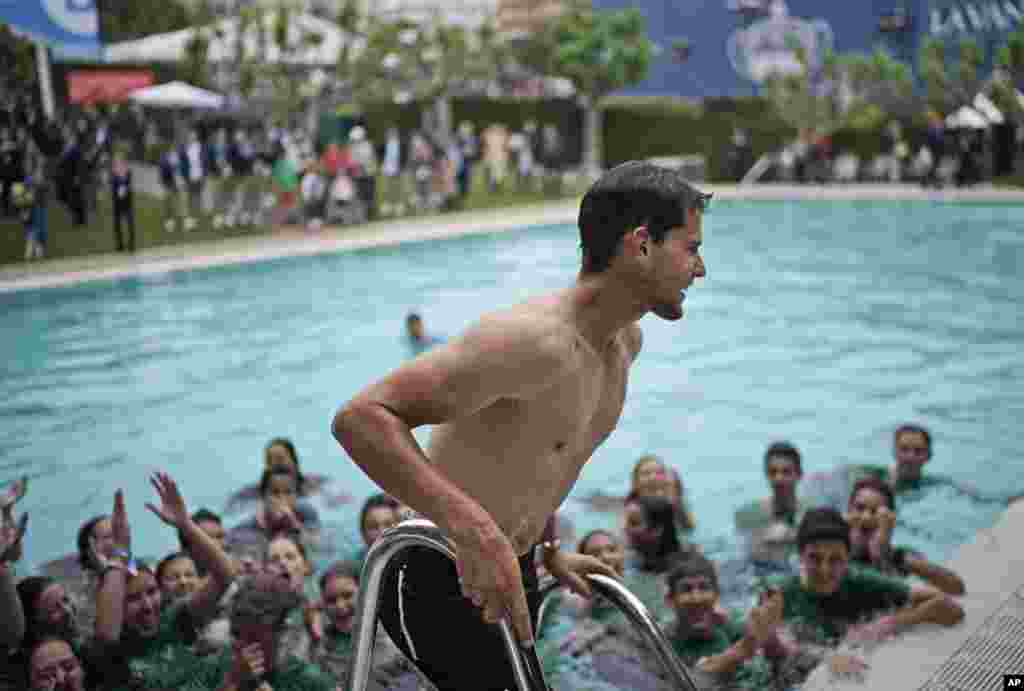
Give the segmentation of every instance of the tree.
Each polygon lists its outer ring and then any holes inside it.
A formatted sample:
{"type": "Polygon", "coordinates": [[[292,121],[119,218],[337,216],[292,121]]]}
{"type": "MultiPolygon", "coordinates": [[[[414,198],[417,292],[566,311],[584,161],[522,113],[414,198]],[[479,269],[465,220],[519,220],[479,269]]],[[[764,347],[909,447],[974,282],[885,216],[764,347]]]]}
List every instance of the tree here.
{"type": "Polygon", "coordinates": [[[919,57],[919,74],[924,83],[926,103],[936,111],[945,114],[951,113],[964,105],[971,104],[984,85],[981,75],[981,68],[984,62],[984,53],[975,41],[968,39],[961,41],[957,49],[956,60],[952,62],[947,59],[946,45],[939,39],[926,39],[922,45],[919,57]]]}
{"type": "Polygon", "coordinates": [[[658,47],[648,39],[643,15],[635,8],[620,10],[595,10],[583,4],[574,4],[559,16],[545,35],[536,42],[543,52],[535,63],[544,73],[569,79],[578,93],[584,112],[583,166],[588,175],[597,175],[601,169],[602,155],[601,148],[602,102],[612,92],[639,83],[646,78],[658,47]]]}
{"type": "Polygon", "coordinates": [[[846,113],[846,124],[867,129],[872,128],[891,118],[908,118],[921,111],[921,100],[917,92],[911,67],[893,58],[886,52],[879,50],[870,55],[860,54],[848,54],[838,57],[843,82],[848,90],[846,113]]]}
{"type": "Polygon", "coordinates": [[[998,51],[996,61],[997,68],[992,81],[992,91],[994,103],[1004,112],[1008,114],[1019,123],[1024,123],[1024,103],[1018,95],[1021,87],[1024,83],[1024,22],[1021,22],[1015,31],[1008,36],[1006,43],[998,51]]]}
{"type": "Polygon", "coordinates": [[[477,30],[446,23],[438,13],[423,25],[404,19],[393,21],[367,18],[362,30],[350,14],[346,14],[344,28],[362,39],[350,52],[344,51],[339,63],[338,75],[347,85],[357,102],[425,100],[433,104],[426,127],[442,142],[449,142],[452,133],[451,110],[451,97],[458,92],[486,90],[494,81],[502,63],[503,50],[498,41],[493,23],[487,21],[477,30]]]}
{"type": "Polygon", "coordinates": [[[105,42],[111,43],[137,39],[147,35],[163,33],[187,28],[192,24],[193,18],[184,4],[179,0],[132,0],[128,2],[121,0],[97,0],[96,4],[99,14],[101,36],[105,42]]]}
{"type": "Polygon", "coordinates": [[[791,73],[771,73],[765,81],[763,93],[783,120],[800,131],[812,131],[825,134],[835,131],[843,125],[851,96],[848,85],[844,84],[840,58],[830,51],[826,54],[818,71],[812,68],[805,47],[794,36],[786,39],[787,48],[792,51],[799,65],[799,70],[791,73]]]}
{"type": "Polygon", "coordinates": [[[35,48],[32,42],[17,35],[6,24],[0,24],[0,97],[5,102],[12,105],[23,99],[31,99],[36,90],[37,78],[35,59],[35,48]]]}

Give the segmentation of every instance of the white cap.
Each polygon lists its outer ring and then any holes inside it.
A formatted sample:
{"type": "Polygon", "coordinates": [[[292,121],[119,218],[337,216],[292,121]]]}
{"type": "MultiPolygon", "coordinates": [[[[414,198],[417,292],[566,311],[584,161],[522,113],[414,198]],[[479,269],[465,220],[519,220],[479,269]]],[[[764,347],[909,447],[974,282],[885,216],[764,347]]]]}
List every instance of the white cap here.
{"type": "Polygon", "coordinates": [[[350,135],[350,140],[356,141],[360,141],[364,138],[366,133],[364,128],[361,126],[356,126],[351,130],[350,135]]]}

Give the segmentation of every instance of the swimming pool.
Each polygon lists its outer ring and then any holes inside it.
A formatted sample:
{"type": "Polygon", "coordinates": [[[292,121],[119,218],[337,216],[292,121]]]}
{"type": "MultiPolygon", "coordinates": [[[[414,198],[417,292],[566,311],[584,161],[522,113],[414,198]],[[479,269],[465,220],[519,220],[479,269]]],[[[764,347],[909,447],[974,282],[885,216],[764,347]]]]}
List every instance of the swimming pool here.
{"type": "MultiPolygon", "coordinates": [[[[732,510],[766,491],[760,457],[769,442],[788,438],[802,450],[806,471],[824,470],[840,463],[889,461],[892,428],[913,419],[933,428],[935,457],[927,470],[973,484],[982,492],[1024,491],[1019,420],[1024,419],[1024,331],[1019,302],[1024,293],[1024,206],[910,202],[729,202],[718,203],[704,225],[708,277],[687,294],[687,317],[679,324],[644,318],[645,349],[634,370],[621,425],[584,471],[573,496],[625,489],[631,464],[641,453],[659,453],[680,469],[699,524],[694,539],[715,557],[733,554],[732,510]]],[[[579,264],[578,236],[572,226],[542,226],[516,232],[253,263],[2,295],[0,320],[5,356],[0,364],[0,482],[30,474],[27,567],[69,552],[82,519],[109,510],[114,488],[124,487],[137,551],[158,555],[173,548],[176,538],[143,508],[153,497],[147,471],[164,468],[178,480],[190,505],[221,508],[229,492],[258,478],[263,444],[275,435],[294,439],[305,470],[331,475],[338,486],[361,498],[373,487],[330,437],[330,420],[338,404],[409,355],[402,339],[403,318],[410,309],[422,311],[429,331],[454,335],[480,313],[571,282],[579,264]]],[[[991,525],[1002,508],[940,491],[900,509],[909,530],[895,537],[942,560],[979,529],[991,525]]],[[[572,497],[563,508],[580,532],[615,519],[588,512],[572,497]]],[[[354,542],[357,504],[323,512],[354,542]]]]}

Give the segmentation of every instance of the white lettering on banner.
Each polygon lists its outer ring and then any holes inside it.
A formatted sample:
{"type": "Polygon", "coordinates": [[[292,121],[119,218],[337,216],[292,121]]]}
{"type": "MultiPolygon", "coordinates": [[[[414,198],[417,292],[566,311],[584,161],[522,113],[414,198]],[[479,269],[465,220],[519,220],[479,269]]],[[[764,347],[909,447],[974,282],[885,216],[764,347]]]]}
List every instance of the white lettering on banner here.
{"type": "Polygon", "coordinates": [[[59,27],[73,34],[95,36],[98,32],[98,18],[95,0],[41,0],[42,7],[51,20],[59,27]]]}
{"type": "Polygon", "coordinates": [[[1012,29],[1015,23],[1024,20],[1024,0],[989,0],[985,2],[962,2],[943,9],[932,9],[929,14],[929,34],[939,36],[947,36],[955,34],[967,34],[991,31],[1006,31],[1012,29]]]}

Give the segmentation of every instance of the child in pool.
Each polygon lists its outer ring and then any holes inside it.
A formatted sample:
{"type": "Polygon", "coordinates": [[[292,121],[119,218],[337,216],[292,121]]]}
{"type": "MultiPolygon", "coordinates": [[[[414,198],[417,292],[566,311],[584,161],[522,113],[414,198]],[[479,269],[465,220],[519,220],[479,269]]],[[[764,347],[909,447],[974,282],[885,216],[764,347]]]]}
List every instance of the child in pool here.
{"type": "MultiPolygon", "coordinates": [[[[330,481],[326,476],[302,473],[296,448],[291,440],[282,437],[270,440],[264,450],[264,472],[279,469],[285,470],[295,475],[297,479],[298,494],[300,498],[310,497],[321,491],[330,481]]],[[[235,492],[229,499],[225,510],[226,514],[237,513],[261,499],[262,495],[259,485],[249,485],[235,492]]],[[[341,503],[352,500],[348,494],[330,498],[332,502],[341,503]]]]}
{"type": "Polygon", "coordinates": [[[796,527],[802,514],[803,508],[797,496],[797,489],[803,473],[800,452],[788,442],[777,442],[769,446],[764,457],[764,472],[772,491],[772,496],[752,502],[737,510],[734,518],[737,532],[743,541],[747,543],[750,557],[758,573],[789,571],[789,557],[796,552],[796,527]]]}
{"type": "Polygon", "coordinates": [[[961,578],[953,572],[939,565],[932,563],[921,553],[906,547],[893,548],[891,544],[892,533],[896,523],[894,496],[890,487],[874,477],[868,477],[858,481],[851,492],[846,518],[850,525],[851,557],[853,562],[874,568],[885,574],[901,577],[915,575],[948,595],[961,596],[965,594],[965,587],[961,578]]]}
{"type": "Polygon", "coordinates": [[[238,559],[247,558],[261,560],[270,537],[279,532],[288,532],[300,537],[304,544],[316,543],[319,520],[311,506],[300,504],[298,500],[298,480],[295,475],[282,468],[264,471],[260,485],[263,504],[255,516],[231,529],[226,538],[229,551],[238,559]]]}
{"type": "MultiPolygon", "coordinates": [[[[631,474],[631,484],[627,499],[631,496],[660,496],[669,499],[676,509],[676,518],[679,528],[685,531],[692,531],[696,525],[694,516],[686,504],[685,493],[680,474],[673,468],[669,468],[659,456],[649,453],[637,460],[631,474]]],[[[618,496],[608,495],[598,492],[582,500],[593,510],[602,511],[622,511],[626,500],[618,496]]]]}
{"type": "Polygon", "coordinates": [[[640,495],[633,493],[625,500],[624,531],[630,551],[629,565],[643,571],[661,573],[668,571],[673,561],[699,550],[679,536],[674,507],[669,499],[659,496],[640,495]]]}

